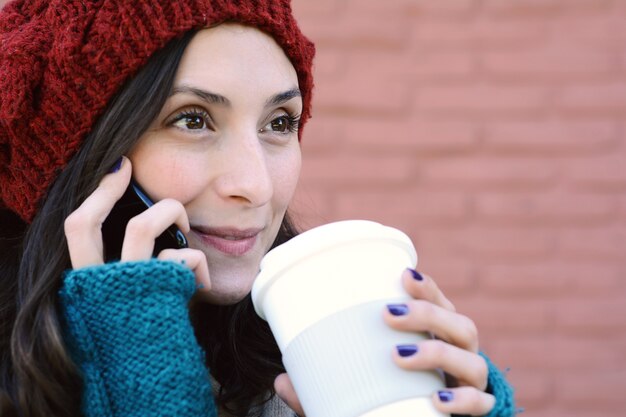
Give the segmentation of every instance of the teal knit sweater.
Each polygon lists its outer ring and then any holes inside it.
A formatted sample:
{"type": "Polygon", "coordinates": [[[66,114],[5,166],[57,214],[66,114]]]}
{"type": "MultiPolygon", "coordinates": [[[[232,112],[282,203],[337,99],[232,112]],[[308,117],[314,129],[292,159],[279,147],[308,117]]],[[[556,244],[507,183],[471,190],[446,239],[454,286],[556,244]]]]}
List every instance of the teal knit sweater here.
{"type": "Polygon", "coordinates": [[[60,295],[67,327],[67,343],[83,373],[84,387],[82,409],[86,417],[115,417],[198,416],[209,417],[217,415],[212,396],[209,373],[204,364],[202,351],[196,342],[187,307],[188,302],[195,290],[194,277],[190,270],[173,262],[148,261],[150,262],[114,263],[67,272],[60,295]]]}
{"type": "MultiPolygon", "coordinates": [[[[195,290],[194,274],[186,267],[171,261],[150,260],[141,262],[115,263],[69,271],[65,275],[60,295],[65,324],[66,341],[72,354],[82,373],[84,384],[82,407],[84,417],[145,417],[168,416],[191,417],[216,417],[217,413],[211,390],[210,376],[203,360],[203,353],[196,340],[189,318],[188,303],[195,290]]],[[[496,397],[496,405],[488,417],[509,417],[515,415],[512,390],[498,369],[485,357],[489,366],[489,389],[496,397]]]]}

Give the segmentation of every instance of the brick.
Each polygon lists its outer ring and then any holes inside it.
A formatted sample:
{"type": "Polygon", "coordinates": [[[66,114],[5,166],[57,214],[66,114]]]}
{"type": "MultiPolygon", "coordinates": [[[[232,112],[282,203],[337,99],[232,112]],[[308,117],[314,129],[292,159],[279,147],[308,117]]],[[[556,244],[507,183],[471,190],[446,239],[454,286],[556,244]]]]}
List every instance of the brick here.
{"type": "Polygon", "coordinates": [[[337,208],[340,213],[351,213],[359,218],[372,219],[384,223],[392,225],[399,219],[407,219],[411,225],[417,225],[417,227],[431,227],[435,225],[446,227],[452,227],[467,218],[469,209],[468,197],[460,193],[441,193],[423,192],[418,189],[406,189],[400,190],[390,189],[386,190],[359,192],[351,192],[341,193],[337,198],[337,208]]]}
{"type": "Polygon", "coordinates": [[[598,157],[579,158],[573,159],[564,165],[564,175],[567,180],[577,188],[581,189],[598,191],[601,190],[626,190],[626,157],[620,153],[614,153],[613,155],[598,157]]]}
{"type": "Polygon", "coordinates": [[[490,352],[498,352],[499,362],[511,368],[509,375],[512,378],[520,373],[531,372],[547,373],[554,369],[554,358],[559,355],[554,350],[554,343],[549,335],[541,337],[527,337],[523,334],[521,335],[508,335],[492,342],[490,348],[490,352]]]}
{"type": "Polygon", "coordinates": [[[586,193],[549,193],[528,192],[524,193],[499,193],[481,194],[475,197],[475,207],[477,218],[488,224],[525,224],[532,227],[545,226],[561,226],[610,223],[618,212],[619,204],[614,196],[605,196],[586,193]]]}
{"type": "Polygon", "coordinates": [[[525,121],[510,121],[504,122],[498,121],[488,124],[485,128],[483,141],[485,148],[501,153],[555,155],[581,154],[588,157],[590,153],[605,152],[615,146],[618,142],[619,127],[609,121],[577,121],[573,120],[563,121],[529,119],[525,121]]]}
{"type": "Polygon", "coordinates": [[[548,88],[541,86],[525,86],[497,85],[485,83],[475,83],[470,85],[444,86],[422,86],[416,98],[416,104],[418,111],[433,112],[445,112],[449,114],[460,114],[466,116],[479,114],[491,117],[500,116],[504,114],[539,114],[548,102],[548,88]]]}
{"type": "Polygon", "coordinates": [[[498,352],[502,363],[512,367],[511,376],[515,375],[517,370],[555,373],[555,371],[584,370],[591,372],[601,372],[614,370],[617,364],[623,364],[626,358],[625,343],[615,338],[575,336],[571,337],[555,337],[553,333],[541,337],[529,338],[522,336],[503,337],[492,343],[489,350],[498,352]],[[580,360],[583,358],[592,358],[592,360],[580,360]]]}
{"type": "Polygon", "coordinates": [[[591,417],[589,416],[598,417],[614,417],[618,415],[621,410],[617,409],[614,407],[606,407],[609,409],[599,409],[600,407],[596,407],[592,410],[586,409],[581,410],[573,409],[565,404],[559,404],[556,400],[552,399],[548,406],[537,408],[529,406],[525,407],[527,411],[520,416],[529,417],[591,417]]]}
{"type": "Polygon", "coordinates": [[[422,257],[418,246],[417,250],[418,254],[418,269],[423,272],[429,275],[448,298],[454,303],[454,296],[461,296],[475,285],[475,269],[469,261],[457,259],[422,257]]]}
{"type": "Polygon", "coordinates": [[[524,297],[535,296],[541,297],[568,296],[578,295],[587,297],[594,296],[601,296],[620,291],[624,288],[623,277],[626,272],[625,267],[619,264],[553,261],[539,264],[524,264],[520,265],[502,264],[495,264],[483,266],[478,272],[478,284],[480,288],[491,293],[500,295],[524,297]]]}
{"type": "Polygon", "coordinates": [[[328,80],[324,85],[324,89],[318,89],[314,99],[314,105],[315,113],[320,115],[345,116],[366,115],[379,117],[383,115],[396,115],[405,113],[412,99],[412,93],[402,81],[390,81],[385,83],[373,82],[375,74],[362,74],[354,75],[328,80]]]}
{"type": "Polygon", "coordinates": [[[482,4],[485,11],[489,13],[493,13],[499,16],[537,16],[541,17],[575,13],[585,16],[591,12],[605,12],[609,11],[612,4],[612,0],[533,0],[515,1],[485,0],[482,4]]]}
{"type": "Polygon", "coordinates": [[[626,228],[609,225],[605,227],[572,229],[565,230],[559,233],[557,245],[557,252],[562,259],[585,260],[596,261],[619,260],[623,260],[626,252],[626,228]]]}
{"type": "Polygon", "coordinates": [[[390,118],[373,120],[365,118],[346,126],[345,135],[342,139],[347,146],[355,146],[361,149],[371,149],[377,152],[389,153],[394,152],[416,152],[423,156],[425,152],[436,153],[464,153],[476,148],[478,144],[478,128],[476,124],[464,122],[446,121],[429,121],[421,120],[416,117],[397,119],[390,118]]]}
{"type": "Polygon", "coordinates": [[[591,411],[595,415],[596,410],[605,412],[615,410],[615,407],[620,407],[622,411],[626,405],[626,396],[623,395],[624,382],[626,381],[626,371],[623,369],[617,369],[609,371],[591,373],[578,370],[574,370],[560,375],[559,382],[556,386],[556,400],[566,404],[569,409],[574,409],[580,411],[586,410],[591,411]]]}
{"type": "Polygon", "coordinates": [[[409,67],[414,78],[420,80],[431,81],[457,79],[463,79],[476,74],[477,69],[476,60],[474,55],[465,51],[456,51],[452,52],[438,51],[418,51],[414,58],[413,65],[409,67]]]}
{"type": "Polygon", "coordinates": [[[566,87],[562,91],[555,99],[555,106],[559,107],[566,111],[575,112],[584,112],[594,114],[601,113],[617,113],[621,115],[626,111],[626,80],[621,81],[608,81],[582,84],[578,84],[566,87]]]}
{"type": "Polygon", "coordinates": [[[538,159],[513,158],[457,157],[450,157],[443,159],[425,162],[419,167],[419,171],[421,181],[432,186],[445,186],[459,188],[476,187],[482,190],[491,189],[503,189],[510,191],[517,189],[529,189],[538,190],[548,187],[554,183],[558,171],[554,164],[538,159]]]}
{"type": "Polygon", "coordinates": [[[603,407],[599,407],[591,409],[591,407],[587,407],[578,409],[577,407],[570,407],[566,402],[563,406],[564,410],[560,411],[559,415],[551,414],[544,414],[536,417],[589,417],[591,414],[595,417],[623,417],[623,410],[620,406],[610,405],[603,407]]]}
{"type": "Polygon", "coordinates": [[[374,161],[367,155],[336,154],[338,155],[327,155],[320,157],[314,155],[307,158],[303,165],[302,176],[311,182],[330,187],[343,184],[356,185],[360,184],[366,189],[376,184],[381,185],[397,184],[411,180],[414,176],[415,166],[413,158],[400,156],[382,156],[374,161]]]}
{"type": "Polygon", "coordinates": [[[626,196],[621,196],[619,197],[620,203],[620,214],[619,218],[623,221],[626,221],[626,196]]]}
{"type": "Polygon", "coordinates": [[[547,22],[535,20],[513,19],[492,19],[483,16],[472,19],[456,20],[441,20],[429,19],[418,22],[413,29],[411,41],[421,47],[452,48],[458,49],[473,46],[481,48],[491,48],[512,47],[540,42],[544,39],[548,29],[547,22]]]}
{"type": "Polygon", "coordinates": [[[496,299],[483,296],[461,298],[457,300],[453,300],[459,313],[466,315],[474,320],[480,333],[496,333],[499,338],[510,335],[525,335],[526,337],[543,333],[554,329],[554,303],[550,301],[527,300],[523,303],[515,303],[503,297],[496,299]]]}
{"type": "Polygon", "coordinates": [[[426,229],[421,231],[417,236],[417,242],[423,251],[428,251],[432,256],[465,257],[478,261],[499,260],[536,260],[549,258],[555,253],[555,242],[556,238],[552,232],[545,230],[530,230],[523,228],[506,227],[495,229],[489,229],[482,227],[466,227],[466,228],[453,231],[442,229],[430,231],[426,229]]]}
{"type": "Polygon", "coordinates": [[[399,79],[409,81],[447,82],[451,80],[460,80],[467,79],[476,74],[477,65],[475,55],[470,51],[462,50],[444,51],[414,48],[401,52],[393,50],[373,53],[369,51],[357,51],[350,55],[348,63],[348,72],[354,74],[366,68],[369,73],[377,74],[386,79],[399,79]]]}
{"type": "Polygon", "coordinates": [[[532,230],[513,228],[507,228],[503,229],[483,229],[483,230],[465,237],[459,244],[463,246],[463,251],[471,255],[486,256],[494,258],[503,257],[527,257],[532,258],[548,256],[554,252],[554,237],[551,233],[544,230],[532,230]]]}
{"type": "MultiPolygon", "coordinates": [[[[575,45],[582,47],[594,46],[603,49],[623,46],[623,43],[626,38],[626,29],[624,26],[626,13],[618,11],[613,13],[607,13],[596,15],[562,17],[552,23],[552,33],[558,36],[567,35],[567,40],[575,45]]],[[[623,2],[617,0],[616,5],[623,2]]]]}
{"type": "Polygon", "coordinates": [[[335,153],[342,149],[345,128],[347,124],[342,120],[326,120],[314,117],[304,126],[303,135],[301,145],[303,160],[305,164],[309,156],[316,154],[324,154],[335,153]]]}
{"type": "Polygon", "coordinates": [[[395,0],[390,2],[355,0],[346,0],[347,8],[354,13],[366,13],[372,16],[381,17],[391,17],[401,15],[412,15],[430,17],[455,17],[467,15],[475,9],[475,0],[448,0],[444,2],[429,0],[395,0]]]}
{"type": "Polygon", "coordinates": [[[315,42],[318,49],[329,48],[345,49],[350,48],[373,50],[400,49],[407,46],[409,41],[410,24],[402,22],[402,16],[395,19],[379,19],[374,22],[370,16],[357,14],[343,13],[337,15],[333,15],[323,19],[313,19],[303,21],[302,28],[303,32],[315,42]]]}
{"type": "Polygon", "coordinates": [[[559,302],[559,306],[555,313],[556,325],[559,330],[564,333],[568,333],[594,335],[608,335],[626,330],[626,303],[623,302],[626,297],[626,291],[622,290],[613,294],[608,295],[599,302],[594,299],[581,299],[563,300],[559,302]]]}
{"type": "Polygon", "coordinates": [[[347,59],[346,55],[336,50],[326,49],[316,50],[315,63],[313,69],[315,79],[330,79],[346,75],[347,59]]]}
{"type": "Polygon", "coordinates": [[[481,55],[481,68],[488,76],[510,79],[546,79],[562,81],[566,79],[580,79],[584,77],[592,77],[605,76],[615,69],[617,64],[614,51],[583,48],[577,45],[570,45],[556,44],[541,48],[523,51],[488,51],[481,55]]]}
{"type": "Polygon", "coordinates": [[[521,297],[527,297],[533,295],[538,295],[542,296],[551,295],[557,295],[566,288],[568,282],[566,276],[562,272],[562,266],[548,266],[544,264],[536,265],[510,265],[490,265],[482,267],[478,274],[478,281],[480,288],[494,294],[521,297]]]}
{"type": "MultiPolygon", "coordinates": [[[[307,20],[321,18],[326,18],[331,17],[339,11],[339,3],[335,0],[318,0],[314,1],[304,0],[294,0],[291,2],[293,13],[300,25],[305,26],[307,20]]],[[[306,33],[306,31],[302,30],[306,33]]]]}
{"type": "MultiPolygon", "coordinates": [[[[552,401],[552,395],[554,391],[555,380],[553,376],[546,372],[528,371],[528,370],[513,368],[507,378],[514,388],[515,401],[517,407],[525,407],[526,411],[520,416],[528,415],[535,417],[536,410],[544,406],[548,406],[552,401]]],[[[549,416],[554,417],[554,415],[549,416]]]]}
{"type": "Polygon", "coordinates": [[[409,9],[408,12],[415,15],[429,17],[434,16],[465,15],[473,12],[476,8],[476,1],[472,0],[448,0],[444,2],[433,0],[414,0],[408,1],[409,5],[409,9]]]}
{"type": "Polygon", "coordinates": [[[622,338],[621,340],[613,335],[609,335],[605,337],[597,338],[582,334],[567,338],[557,338],[552,347],[555,350],[553,368],[561,370],[576,370],[581,371],[587,369],[589,372],[598,373],[610,372],[616,369],[626,370],[626,343],[622,338]],[[583,358],[588,358],[591,360],[580,360],[583,358]]]}

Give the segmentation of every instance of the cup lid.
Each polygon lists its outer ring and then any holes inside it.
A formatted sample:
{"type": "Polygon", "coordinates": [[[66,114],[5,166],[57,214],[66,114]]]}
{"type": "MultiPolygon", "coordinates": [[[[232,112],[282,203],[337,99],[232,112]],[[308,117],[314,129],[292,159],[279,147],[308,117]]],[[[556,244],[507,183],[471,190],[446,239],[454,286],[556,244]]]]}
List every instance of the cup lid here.
{"type": "Polygon", "coordinates": [[[327,250],[331,248],[356,241],[373,240],[386,240],[405,249],[409,255],[413,265],[417,265],[417,255],[414,247],[409,237],[404,233],[397,229],[369,220],[345,220],[327,224],[313,228],[296,236],[287,242],[272,249],[264,256],[260,264],[260,271],[256,278],[252,288],[252,298],[257,314],[264,318],[258,301],[274,279],[280,276],[283,270],[288,269],[292,265],[315,253],[327,250]]]}

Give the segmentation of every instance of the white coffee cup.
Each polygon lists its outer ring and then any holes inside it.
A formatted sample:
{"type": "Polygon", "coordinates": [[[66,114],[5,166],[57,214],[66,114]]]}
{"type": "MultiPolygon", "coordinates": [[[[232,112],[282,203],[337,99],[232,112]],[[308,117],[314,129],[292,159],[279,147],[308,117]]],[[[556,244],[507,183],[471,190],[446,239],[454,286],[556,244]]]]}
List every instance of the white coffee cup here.
{"type": "Polygon", "coordinates": [[[252,298],[257,314],[268,322],[283,355],[283,361],[307,417],[444,417],[432,404],[431,394],[444,386],[442,376],[436,371],[406,371],[392,363],[392,352],[396,345],[418,343],[429,335],[394,331],[383,322],[382,314],[386,304],[407,302],[411,298],[402,287],[400,277],[405,268],[414,268],[418,262],[416,252],[409,238],[402,232],[371,221],[349,220],[324,225],[310,230],[271,250],[262,260],[260,272],[252,288],[252,298]]]}

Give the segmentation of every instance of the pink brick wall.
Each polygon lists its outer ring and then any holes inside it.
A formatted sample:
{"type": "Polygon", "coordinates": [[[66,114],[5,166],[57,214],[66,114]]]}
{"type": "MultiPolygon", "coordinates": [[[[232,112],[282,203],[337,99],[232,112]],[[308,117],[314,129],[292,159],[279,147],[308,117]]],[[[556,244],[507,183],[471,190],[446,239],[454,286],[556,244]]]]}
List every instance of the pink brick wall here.
{"type": "Polygon", "coordinates": [[[315,114],[305,132],[303,176],[295,210],[305,227],[340,219],[368,218],[404,229],[414,240],[420,256],[420,269],[434,276],[459,309],[477,321],[484,347],[499,365],[512,367],[509,375],[527,417],[622,417],[626,406],[626,207],[626,0],[294,0],[294,9],[305,33],[317,43],[315,114]]]}

